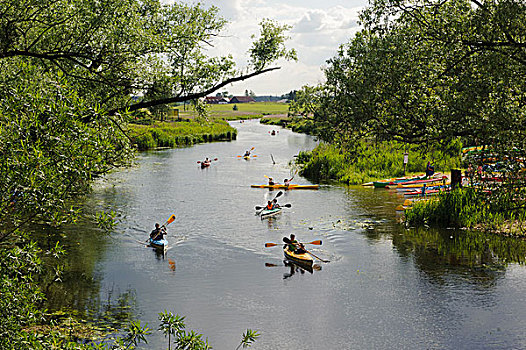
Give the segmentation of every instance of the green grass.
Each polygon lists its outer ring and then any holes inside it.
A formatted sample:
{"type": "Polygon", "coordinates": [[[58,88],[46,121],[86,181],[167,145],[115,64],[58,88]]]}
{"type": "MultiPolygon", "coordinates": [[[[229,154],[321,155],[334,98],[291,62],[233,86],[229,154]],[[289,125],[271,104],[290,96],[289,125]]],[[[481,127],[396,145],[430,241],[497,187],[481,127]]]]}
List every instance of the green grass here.
{"type": "Polygon", "coordinates": [[[151,125],[145,125],[129,124],[129,135],[138,150],[143,150],[152,149],[160,147],[174,147],[191,145],[196,143],[235,139],[237,135],[236,129],[231,127],[226,121],[220,120],[215,120],[208,123],[202,123],[192,120],[182,120],[175,122],[156,122],[151,125]]]}
{"type": "Polygon", "coordinates": [[[415,203],[412,209],[407,211],[405,217],[406,222],[410,225],[419,225],[426,224],[436,226],[452,227],[481,228],[488,231],[497,232],[504,232],[510,234],[525,235],[522,231],[522,224],[526,218],[526,210],[514,198],[506,197],[497,197],[493,196],[489,193],[476,188],[465,188],[441,194],[434,200],[415,203]]]}
{"type": "MultiPolygon", "coordinates": [[[[236,104],[238,110],[234,112],[233,108],[234,104],[214,104],[208,105],[208,115],[209,119],[223,119],[227,120],[250,119],[259,118],[270,115],[286,115],[288,112],[289,105],[285,103],[267,102],[257,102],[255,103],[244,103],[236,104]]],[[[179,112],[179,116],[182,118],[195,118],[198,114],[189,106],[187,106],[188,110],[184,111],[182,106],[178,106],[179,112]]]]}
{"type": "MultiPolygon", "coordinates": [[[[310,152],[301,152],[296,162],[303,165],[302,174],[317,181],[324,180],[334,180],[349,184],[360,184],[381,179],[402,176],[404,172],[403,165],[404,145],[394,142],[371,143],[363,141],[357,149],[357,153],[351,154],[336,146],[322,143],[310,152]]],[[[422,154],[418,153],[415,149],[408,148],[409,162],[406,169],[406,174],[417,173],[423,173],[429,159],[434,164],[436,172],[448,172],[453,168],[459,168],[461,160],[459,155],[453,155],[438,151],[422,154]]],[[[453,147],[459,154],[461,145],[459,144],[453,147]]]]}

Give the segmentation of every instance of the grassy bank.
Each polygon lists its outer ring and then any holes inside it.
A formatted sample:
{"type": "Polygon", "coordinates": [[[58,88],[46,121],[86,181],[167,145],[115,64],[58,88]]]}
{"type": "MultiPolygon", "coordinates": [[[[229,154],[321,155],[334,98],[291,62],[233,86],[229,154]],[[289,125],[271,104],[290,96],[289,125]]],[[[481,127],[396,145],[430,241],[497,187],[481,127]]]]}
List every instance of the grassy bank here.
{"type": "Polygon", "coordinates": [[[268,125],[275,125],[285,127],[290,129],[295,132],[308,134],[312,134],[314,130],[314,125],[313,121],[308,119],[295,117],[293,118],[285,116],[272,116],[266,117],[261,118],[260,123],[268,125]]]}
{"type": "MultiPolygon", "coordinates": [[[[336,146],[323,143],[319,145],[311,152],[300,152],[297,163],[303,164],[302,174],[317,181],[324,180],[334,180],[349,184],[359,184],[375,180],[400,176],[404,174],[403,162],[404,150],[404,145],[396,142],[369,143],[364,141],[358,148],[356,153],[351,155],[336,146]]],[[[406,169],[406,174],[424,172],[428,161],[432,161],[437,172],[445,172],[460,166],[461,159],[459,155],[461,143],[451,145],[445,151],[435,151],[422,154],[412,148],[408,148],[409,160],[406,169]]]]}
{"type": "Polygon", "coordinates": [[[464,188],[442,194],[435,199],[428,201],[415,203],[412,209],[407,211],[405,220],[408,225],[421,225],[425,224],[435,226],[476,229],[519,236],[526,236],[526,229],[523,225],[526,220],[526,211],[524,206],[517,205],[516,200],[505,196],[499,197],[492,196],[488,193],[476,188],[464,188]]]}
{"type": "Polygon", "coordinates": [[[229,125],[226,121],[220,120],[214,120],[208,123],[200,123],[194,120],[183,120],[175,122],[156,122],[151,125],[147,125],[129,124],[129,135],[133,142],[139,150],[143,150],[152,149],[160,147],[174,147],[191,145],[197,143],[236,139],[237,134],[237,130],[229,125]]]}
{"type": "MultiPolygon", "coordinates": [[[[267,102],[257,102],[255,103],[245,103],[235,104],[237,110],[234,110],[234,104],[214,104],[208,105],[208,118],[211,119],[238,120],[243,119],[254,119],[261,118],[265,116],[287,116],[289,105],[285,103],[267,102]]],[[[189,105],[185,111],[183,106],[178,106],[179,112],[179,116],[182,118],[188,118],[192,119],[196,117],[197,114],[189,105]]]]}

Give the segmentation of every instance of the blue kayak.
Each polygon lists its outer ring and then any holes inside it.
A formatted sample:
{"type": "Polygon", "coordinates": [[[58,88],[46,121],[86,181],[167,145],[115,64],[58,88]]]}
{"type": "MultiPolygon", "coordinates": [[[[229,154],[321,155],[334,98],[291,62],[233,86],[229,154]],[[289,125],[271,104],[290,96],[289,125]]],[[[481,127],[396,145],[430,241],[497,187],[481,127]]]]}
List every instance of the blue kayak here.
{"type": "Polygon", "coordinates": [[[152,238],[149,238],[148,243],[149,241],[150,246],[154,247],[154,248],[163,250],[166,249],[167,245],[168,245],[168,241],[165,239],[164,238],[159,240],[152,240],[152,238]]]}

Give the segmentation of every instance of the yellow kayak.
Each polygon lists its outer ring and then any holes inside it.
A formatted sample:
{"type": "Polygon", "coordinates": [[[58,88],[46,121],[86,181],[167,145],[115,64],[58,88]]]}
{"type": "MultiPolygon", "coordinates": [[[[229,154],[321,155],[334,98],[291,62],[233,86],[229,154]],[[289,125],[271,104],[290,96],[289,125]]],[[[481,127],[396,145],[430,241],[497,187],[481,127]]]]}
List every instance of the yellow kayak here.
{"type": "Polygon", "coordinates": [[[253,188],[263,188],[284,189],[318,189],[320,185],[310,185],[290,184],[291,185],[277,184],[271,185],[265,184],[257,185],[259,184],[255,184],[250,186],[253,188]]]}
{"type": "Polygon", "coordinates": [[[288,249],[287,245],[284,249],[284,254],[287,259],[300,263],[300,264],[311,265],[313,264],[313,258],[310,254],[306,253],[297,254],[293,252],[292,252],[288,249]]]}

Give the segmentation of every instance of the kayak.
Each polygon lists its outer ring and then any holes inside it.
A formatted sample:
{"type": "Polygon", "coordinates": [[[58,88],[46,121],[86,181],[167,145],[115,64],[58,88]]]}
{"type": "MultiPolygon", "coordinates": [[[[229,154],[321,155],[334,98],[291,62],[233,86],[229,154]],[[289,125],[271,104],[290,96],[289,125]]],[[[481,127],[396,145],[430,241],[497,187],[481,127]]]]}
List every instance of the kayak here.
{"type": "Polygon", "coordinates": [[[316,184],[310,185],[291,184],[287,186],[283,184],[277,184],[271,185],[265,184],[257,185],[259,184],[255,184],[250,186],[253,188],[262,188],[283,189],[318,189],[319,185],[316,184]]]}
{"type": "Polygon", "coordinates": [[[159,240],[152,240],[152,238],[149,238],[148,243],[149,241],[150,246],[155,248],[158,249],[163,250],[167,247],[168,243],[169,242],[165,239],[164,238],[159,240]]]}
{"type": "Polygon", "coordinates": [[[210,166],[210,163],[202,162],[201,163],[201,168],[205,168],[210,166]]]}
{"type": "Polygon", "coordinates": [[[270,209],[270,210],[267,209],[263,209],[260,213],[261,219],[263,219],[274,216],[280,213],[282,209],[280,206],[279,208],[270,209]]]}
{"type": "Polygon", "coordinates": [[[246,160],[249,160],[250,158],[250,156],[244,156],[242,157],[246,160]]]}
{"type": "Polygon", "coordinates": [[[419,180],[427,178],[424,176],[420,176],[418,177],[406,178],[390,179],[378,181],[373,181],[373,186],[376,188],[384,188],[389,185],[395,185],[399,183],[403,183],[411,181],[419,180]]]}
{"type": "Polygon", "coordinates": [[[286,258],[294,262],[295,262],[309,266],[313,265],[313,258],[310,254],[306,253],[302,253],[298,254],[290,251],[287,245],[284,249],[284,254],[286,258]]]}

